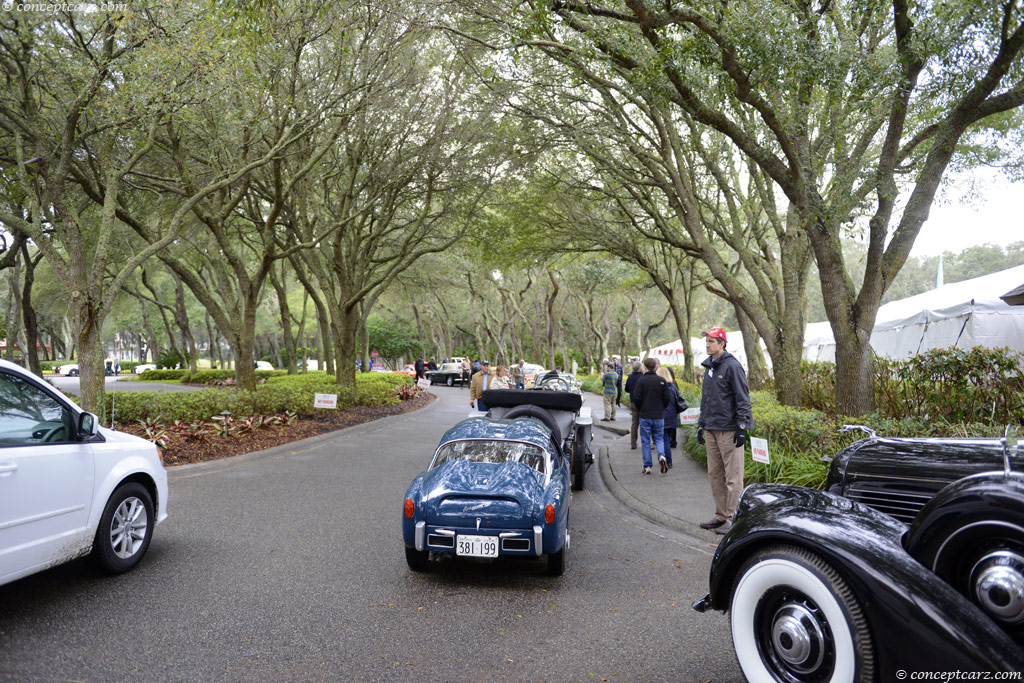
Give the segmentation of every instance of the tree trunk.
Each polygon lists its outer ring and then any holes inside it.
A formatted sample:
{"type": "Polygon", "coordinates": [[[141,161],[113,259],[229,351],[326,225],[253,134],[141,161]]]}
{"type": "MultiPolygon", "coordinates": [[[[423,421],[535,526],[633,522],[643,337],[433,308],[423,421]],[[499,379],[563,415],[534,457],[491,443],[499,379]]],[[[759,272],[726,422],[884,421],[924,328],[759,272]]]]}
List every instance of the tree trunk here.
{"type": "Polygon", "coordinates": [[[188,359],[190,372],[194,373],[198,371],[198,356],[195,339],[190,328],[190,324],[185,303],[184,290],[180,278],[176,277],[174,279],[175,285],[176,317],[182,337],[183,344],[188,354],[188,359]]]}
{"type": "Polygon", "coordinates": [[[334,333],[334,345],[337,351],[336,355],[337,365],[335,377],[339,388],[339,400],[346,404],[354,404],[357,395],[356,388],[356,378],[354,361],[357,350],[357,336],[359,332],[359,316],[356,308],[347,309],[343,306],[339,306],[332,317],[332,322],[331,326],[334,333]]]}
{"type": "MultiPolygon", "coordinates": [[[[762,390],[767,386],[769,374],[760,343],[761,338],[751,321],[741,307],[733,306],[743,338],[743,343],[748,362],[747,378],[750,389],[755,390],[762,390]]],[[[797,371],[796,378],[799,386],[799,371],[797,371]]]]}
{"type": "Polygon", "coordinates": [[[211,360],[211,366],[214,368],[223,367],[223,358],[221,352],[220,345],[217,336],[215,336],[211,322],[211,318],[208,311],[205,314],[205,320],[209,344],[208,348],[211,360]]]}
{"type": "Polygon", "coordinates": [[[34,270],[41,254],[34,260],[29,255],[27,245],[22,245],[22,253],[25,264],[25,274],[22,298],[22,315],[24,323],[26,346],[24,353],[28,369],[38,375],[42,374],[39,356],[38,342],[39,338],[37,315],[31,301],[31,297],[34,278],[34,270]]]}
{"type": "Polygon", "coordinates": [[[98,416],[100,424],[104,424],[106,420],[104,397],[105,393],[105,378],[104,355],[102,345],[102,320],[97,316],[94,302],[88,298],[74,303],[75,328],[78,330],[77,339],[78,361],[80,376],[81,405],[83,409],[98,416]]]}
{"type": "Polygon", "coordinates": [[[22,319],[21,308],[20,282],[21,260],[17,259],[9,274],[9,287],[12,294],[10,307],[8,313],[6,360],[15,362],[15,350],[18,345],[18,340],[21,335],[21,323],[22,319]]]}

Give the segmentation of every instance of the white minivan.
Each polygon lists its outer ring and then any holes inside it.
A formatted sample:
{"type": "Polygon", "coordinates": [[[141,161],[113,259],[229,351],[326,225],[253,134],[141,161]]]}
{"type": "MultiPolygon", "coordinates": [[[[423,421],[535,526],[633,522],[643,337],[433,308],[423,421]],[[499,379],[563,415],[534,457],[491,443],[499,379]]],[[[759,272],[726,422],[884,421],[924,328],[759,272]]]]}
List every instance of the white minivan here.
{"type": "Polygon", "coordinates": [[[149,546],[155,526],[167,519],[168,477],[156,445],[138,437],[100,427],[96,416],[84,411],[37,376],[8,361],[0,360],[0,585],[87,554],[97,567],[113,574],[128,571],[138,564],[149,546]]]}

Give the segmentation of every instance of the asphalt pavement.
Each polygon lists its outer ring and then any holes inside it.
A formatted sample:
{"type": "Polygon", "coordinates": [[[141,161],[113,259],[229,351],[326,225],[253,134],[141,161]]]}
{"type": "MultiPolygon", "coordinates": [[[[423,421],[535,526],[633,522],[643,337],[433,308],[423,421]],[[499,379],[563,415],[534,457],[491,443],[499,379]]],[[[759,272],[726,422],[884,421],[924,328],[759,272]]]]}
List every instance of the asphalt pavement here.
{"type": "Polygon", "coordinates": [[[656,457],[652,450],[652,474],[642,475],[643,462],[640,447],[632,451],[630,444],[631,413],[625,404],[617,409],[615,419],[610,422],[603,422],[603,398],[594,394],[586,394],[584,404],[591,406],[596,435],[600,430],[611,434],[613,438],[601,440],[607,447],[607,457],[599,459],[598,463],[603,483],[618,500],[648,520],[660,525],[715,542],[720,537],[712,531],[701,529],[698,524],[714,517],[714,504],[705,469],[687,456],[682,450],[684,435],[682,427],[676,432],[679,447],[672,449],[673,467],[665,474],[660,474],[656,457]]]}
{"type": "Polygon", "coordinates": [[[406,567],[398,526],[402,495],[430,456],[443,431],[469,413],[468,391],[436,386],[437,401],[423,409],[242,456],[170,468],[169,519],[157,528],[147,557],[133,572],[111,577],[97,575],[78,560],[0,587],[0,681],[350,681],[643,681],[731,683],[742,680],[732,649],[728,618],[718,613],[697,614],[689,604],[707,591],[708,569],[718,537],[695,526],[711,512],[706,475],[681,455],[669,474],[642,476],[639,451],[629,450],[628,410],[613,423],[601,422],[601,397],[589,393],[584,401],[593,408],[599,467],[588,472],[586,488],[572,494],[570,566],[563,577],[546,577],[544,562],[499,559],[491,563],[443,558],[422,574],[406,567]]]}

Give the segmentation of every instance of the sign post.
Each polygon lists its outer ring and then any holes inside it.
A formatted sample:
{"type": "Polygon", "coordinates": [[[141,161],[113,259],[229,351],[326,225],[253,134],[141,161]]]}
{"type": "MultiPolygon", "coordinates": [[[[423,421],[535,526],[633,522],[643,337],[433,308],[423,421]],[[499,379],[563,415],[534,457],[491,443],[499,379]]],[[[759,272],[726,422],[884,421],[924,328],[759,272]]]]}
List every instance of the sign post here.
{"type": "Polygon", "coordinates": [[[752,459],[757,462],[769,464],[770,460],[769,455],[768,443],[767,439],[757,438],[751,438],[750,440],[752,452],[752,459]]]}
{"type": "Polygon", "coordinates": [[[314,408],[337,409],[337,395],[333,394],[320,394],[315,394],[314,408]]]}

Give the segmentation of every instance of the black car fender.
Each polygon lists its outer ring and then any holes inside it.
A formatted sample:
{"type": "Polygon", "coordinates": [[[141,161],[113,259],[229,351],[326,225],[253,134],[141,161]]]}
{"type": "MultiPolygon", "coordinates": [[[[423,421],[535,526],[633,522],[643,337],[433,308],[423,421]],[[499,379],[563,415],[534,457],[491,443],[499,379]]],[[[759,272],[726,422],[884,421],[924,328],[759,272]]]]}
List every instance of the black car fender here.
{"type": "Polygon", "coordinates": [[[837,571],[854,592],[863,609],[874,644],[881,673],[903,670],[933,671],[938,667],[988,671],[1019,671],[1024,669],[1024,651],[977,607],[906,552],[901,541],[908,528],[898,520],[847,499],[817,490],[796,486],[756,484],[743,491],[732,529],[718,546],[710,571],[710,608],[728,611],[733,586],[747,558],[762,548],[779,545],[797,545],[819,555],[837,571]]]}
{"type": "Polygon", "coordinates": [[[980,474],[964,478],[945,487],[921,510],[908,531],[904,544],[908,552],[924,565],[944,577],[951,577],[955,570],[955,561],[960,553],[983,538],[1004,539],[1024,549],[1024,474],[1018,473],[1005,474],[1001,471],[980,474]]]}

